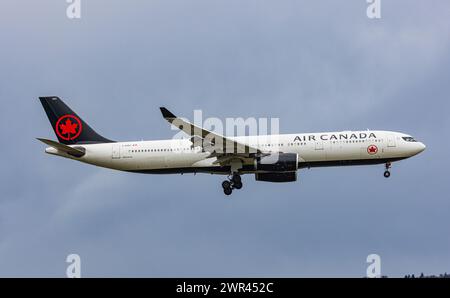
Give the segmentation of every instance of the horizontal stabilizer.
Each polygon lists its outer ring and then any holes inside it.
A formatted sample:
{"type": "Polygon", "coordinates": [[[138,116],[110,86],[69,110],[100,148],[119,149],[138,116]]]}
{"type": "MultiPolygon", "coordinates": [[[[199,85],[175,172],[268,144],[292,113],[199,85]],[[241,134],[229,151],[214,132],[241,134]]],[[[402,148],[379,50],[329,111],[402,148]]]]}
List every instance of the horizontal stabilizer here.
{"type": "Polygon", "coordinates": [[[40,138],[36,138],[40,141],[44,143],[49,146],[53,147],[59,151],[64,152],[75,157],[81,157],[85,155],[85,149],[81,147],[74,148],[67,145],[62,144],[52,140],[40,138]]]}

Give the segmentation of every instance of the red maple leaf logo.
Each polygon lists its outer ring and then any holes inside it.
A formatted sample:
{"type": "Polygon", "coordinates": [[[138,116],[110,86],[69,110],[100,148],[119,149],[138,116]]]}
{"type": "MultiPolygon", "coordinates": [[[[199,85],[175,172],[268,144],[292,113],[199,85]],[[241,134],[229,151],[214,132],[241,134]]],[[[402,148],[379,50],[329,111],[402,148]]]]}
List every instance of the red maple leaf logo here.
{"type": "Polygon", "coordinates": [[[367,150],[369,154],[375,154],[379,151],[378,150],[377,146],[373,145],[372,145],[370,146],[369,146],[367,150]]]}
{"type": "Polygon", "coordinates": [[[65,135],[66,134],[76,134],[77,130],[78,124],[74,123],[69,119],[66,119],[65,124],[60,124],[61,132],[61,134],[65,135]]]}
{"type": "Polygon", "coordinates": [[[55,128],[57,134],[59,138],[67,141],[76,139],[81,133],[82,129],[82,127],[81,120],[77,117],[73,115],[65,115],[61,117],[60,117],[57,122],[55,128]]]}

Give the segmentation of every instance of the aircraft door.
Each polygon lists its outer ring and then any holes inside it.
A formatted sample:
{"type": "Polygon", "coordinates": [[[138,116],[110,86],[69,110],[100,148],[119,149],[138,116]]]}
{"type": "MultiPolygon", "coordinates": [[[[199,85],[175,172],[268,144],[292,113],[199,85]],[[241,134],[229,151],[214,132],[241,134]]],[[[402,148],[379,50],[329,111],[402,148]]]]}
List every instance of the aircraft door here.
{"type": "Polygon", "coordinates": [[[396,142],[395,135],[391,135],[393,134],[389,135],[388,136],[388,147],[396,147],[396,142]]]}
{"type": "Polygon", "coordinates": [[[112,147],[112,159],[120,159],[120,150],[121,152],[120,144],[113,144],[112,147]]]}

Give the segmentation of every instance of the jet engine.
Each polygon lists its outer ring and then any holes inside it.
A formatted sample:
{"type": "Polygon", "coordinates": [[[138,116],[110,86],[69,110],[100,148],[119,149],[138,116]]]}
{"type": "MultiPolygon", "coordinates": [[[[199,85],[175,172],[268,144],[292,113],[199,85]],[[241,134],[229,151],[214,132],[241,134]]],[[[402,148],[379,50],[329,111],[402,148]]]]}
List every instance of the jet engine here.
{"type": "Polygon", "coordinates": [[[297,180],[297,172],[287,172],[277,173],[271,172],[273,173],[255,173],[255,181],[274,182],[293,182],[297,180]]]}
{"type": "Polygon", "coordinates": [[[255,178],[257,181],[274,182],[292,182],[297,180],[298,159],[298,155],[294,153],[276,153],[257,158],[255,162],[255,170],[256,168],[255,178]]]}
{"type": "Polygon", "coordinates": [[[258,157],[255,161],[255,166],[256,172],[292,172],[298,170],[298,155],[295,153],[274,153],[266,156],[258,157]]]}

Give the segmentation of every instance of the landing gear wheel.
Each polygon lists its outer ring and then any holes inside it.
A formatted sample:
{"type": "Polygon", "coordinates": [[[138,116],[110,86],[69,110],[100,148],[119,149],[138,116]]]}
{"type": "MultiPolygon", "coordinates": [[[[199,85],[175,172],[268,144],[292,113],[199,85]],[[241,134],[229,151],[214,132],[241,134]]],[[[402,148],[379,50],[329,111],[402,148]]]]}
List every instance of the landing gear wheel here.
{"type": "Polygon", "coordinates": [[[229,180],[226,180],[222,182],[223,192],[224,190],[225,195],[229,195],[231,194],[233,189],[241,189],[243,185],[241,180],[241,176],[239,174],[235,173],[230,176],[228,176],[229,180]]]}
{"type": "Polygon", "coordinates": [[[243,185],[242,182],[238,181],[240,182],[237,182],[233,183],[233,188],[238,189],[238,190],[242,188],[243,185]]]}
{"type": "Polygon", "coordinates": [[[232,188],[224,188],[223,190],[225,195],[227,195],[227,196],[232,194],[232,188]]]}
{"type": "Polygon", "coordinates": [[[222,182],[222,187],[225,189],[229,188],[230,190],[231,188],[231,182],[227,180],[226,180],[222,182]]]}
{"type": "Polygon", "coordinates": [[[235,184],[241,183],[241,176],[237,174],[234,174],[231,179],[231,181],[235,184]]]}
{"type": "Polygon", "coordinates": [[[391,162],[386,162],[385,167],[384,177],[387,178],[389,178],[391,174],[389,170],[390,169],[392,165],[391,162]]]}

